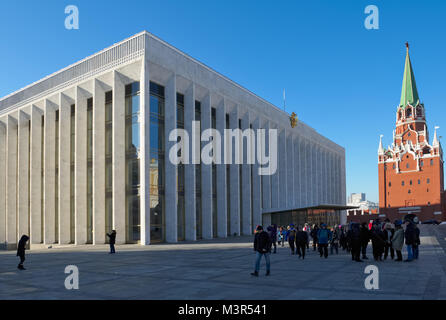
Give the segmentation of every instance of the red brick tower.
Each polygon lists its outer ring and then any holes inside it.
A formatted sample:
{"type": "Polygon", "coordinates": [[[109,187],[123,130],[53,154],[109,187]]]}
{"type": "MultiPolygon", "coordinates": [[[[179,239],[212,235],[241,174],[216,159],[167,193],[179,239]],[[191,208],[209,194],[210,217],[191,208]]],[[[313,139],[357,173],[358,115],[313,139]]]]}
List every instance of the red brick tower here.
{"type": "Polygon", "coordinates": [[[405,214],[412,213],[417,214],[421,221],[433,219],[443,222],[445,209],[442,147],[437,137],[436,126],[432,144],[429,143],[429,133],[427,128],[424,104],[420,103],[417,90],[413,71],[409,56],[409,46],[406,42],[407,49],[401,99],[396,114],[396,129],[393,134],[393,144],[386,149],[383,148],[381,135],[378,152],[379,190],[379,205],[381,218],[386,217],[392,220],[402,218],[405,214]]]}

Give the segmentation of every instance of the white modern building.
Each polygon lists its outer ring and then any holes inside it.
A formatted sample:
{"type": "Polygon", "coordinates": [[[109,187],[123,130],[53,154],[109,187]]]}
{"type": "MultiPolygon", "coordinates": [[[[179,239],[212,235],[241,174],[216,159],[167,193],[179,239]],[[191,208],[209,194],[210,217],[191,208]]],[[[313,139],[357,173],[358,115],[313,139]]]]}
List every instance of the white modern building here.
{"type": "MultiPolygon", "coordinates": [[[[142,32],[13,93],[0,100],[0,244],[7,248],[15,248],[22,234],[29,234],[31,246],[43,244],[102,244],[107,242],[106,232],[117,230],[117,243],[137,243],[174,242],[252,233],[256,225],[271,223],[287,214],[296,215],[296,211],[308,208],[334,208],[339,220],[345,203],[345,150],[299,120],[293,129],[288,114],[203,64],[147,32],[142,32]],[[192,133],[193,119],[201,122],[201,132],[207,128],[214,128],[221,132],[226,128],[277,129],[278,166],[274,175],[258,175],[259,163],[249,164],[173,164],[169,159],[169,151],[176,141],[169,141],[169,134],[178,127],[192,133]]],[[[268,138],[265,149],[270,149],[268,138]]]]}

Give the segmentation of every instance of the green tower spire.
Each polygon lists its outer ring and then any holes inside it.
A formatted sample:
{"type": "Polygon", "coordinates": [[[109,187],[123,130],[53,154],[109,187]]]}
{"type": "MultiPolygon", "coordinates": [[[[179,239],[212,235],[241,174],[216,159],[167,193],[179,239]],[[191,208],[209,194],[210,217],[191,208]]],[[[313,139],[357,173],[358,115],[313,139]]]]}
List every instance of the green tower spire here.
{"type": "Polygon", "coordinates": [[[407,53],[406,54],[405,67],[401,94],[400,107],[405,107],[409,103],[414,106],[419,103],[419,98],[418,94],[414,75],[409,55],[409,44],[406,42],[407,53]]]}

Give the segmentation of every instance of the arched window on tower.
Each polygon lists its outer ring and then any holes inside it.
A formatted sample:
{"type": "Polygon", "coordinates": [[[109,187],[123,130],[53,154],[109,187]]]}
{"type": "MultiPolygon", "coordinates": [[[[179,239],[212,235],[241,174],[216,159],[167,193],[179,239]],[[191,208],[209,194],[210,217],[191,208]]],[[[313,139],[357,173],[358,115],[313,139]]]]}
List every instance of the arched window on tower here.
{"type": "Polygon", "coordinates": [[[401,109],[398,113],[398,120],[401,120],[402,116],[402,114],[401,109]]]}
{"type": "Polygon", "coordinates": [[[412,115],[412,108],[410,107],[409,106],[406,110],[406,118],[413,116],[412,115]]]}
{"type": "Polygon", "coordinates": [[[422,117],[422,110],[421,106],[417,106],[416,111],[416,116],[418,117],[422,117]]]}

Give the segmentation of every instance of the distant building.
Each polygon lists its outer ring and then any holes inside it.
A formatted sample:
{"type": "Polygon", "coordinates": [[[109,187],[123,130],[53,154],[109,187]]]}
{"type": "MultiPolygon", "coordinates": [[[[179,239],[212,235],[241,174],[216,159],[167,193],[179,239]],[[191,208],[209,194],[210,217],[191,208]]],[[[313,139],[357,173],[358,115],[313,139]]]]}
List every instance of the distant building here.
{"type": "Polygon", "coordinates": [[[358,222],[369,222],[369,221],[377,218],[379,213],[378,210],[379,207],[377,203],[366,200],[366,193],[352,193],[348,198],[347,206],[351,207],[355,207],[357,208],[347,210],[347,221],[349,222],[353,221],[358,222]]]}
{"type": "Polygon", "coordinates": [[[409,56],[409,48],[407,43],[407,50],[401,98],[396,114],[396,129],[393,134],[393,142],[391,147],[384,149],[382,143],[382,136],[379,143],[378,156],[379,184],[379,200],[380,216],[393,220],[402,218],[409,213],[417,214],[421,221],[431,219],[444,220],[444,191],[443,158],[442,148],[435,129],[434,138],[430,144],[424,105],[420,101],[409,56]]]}

